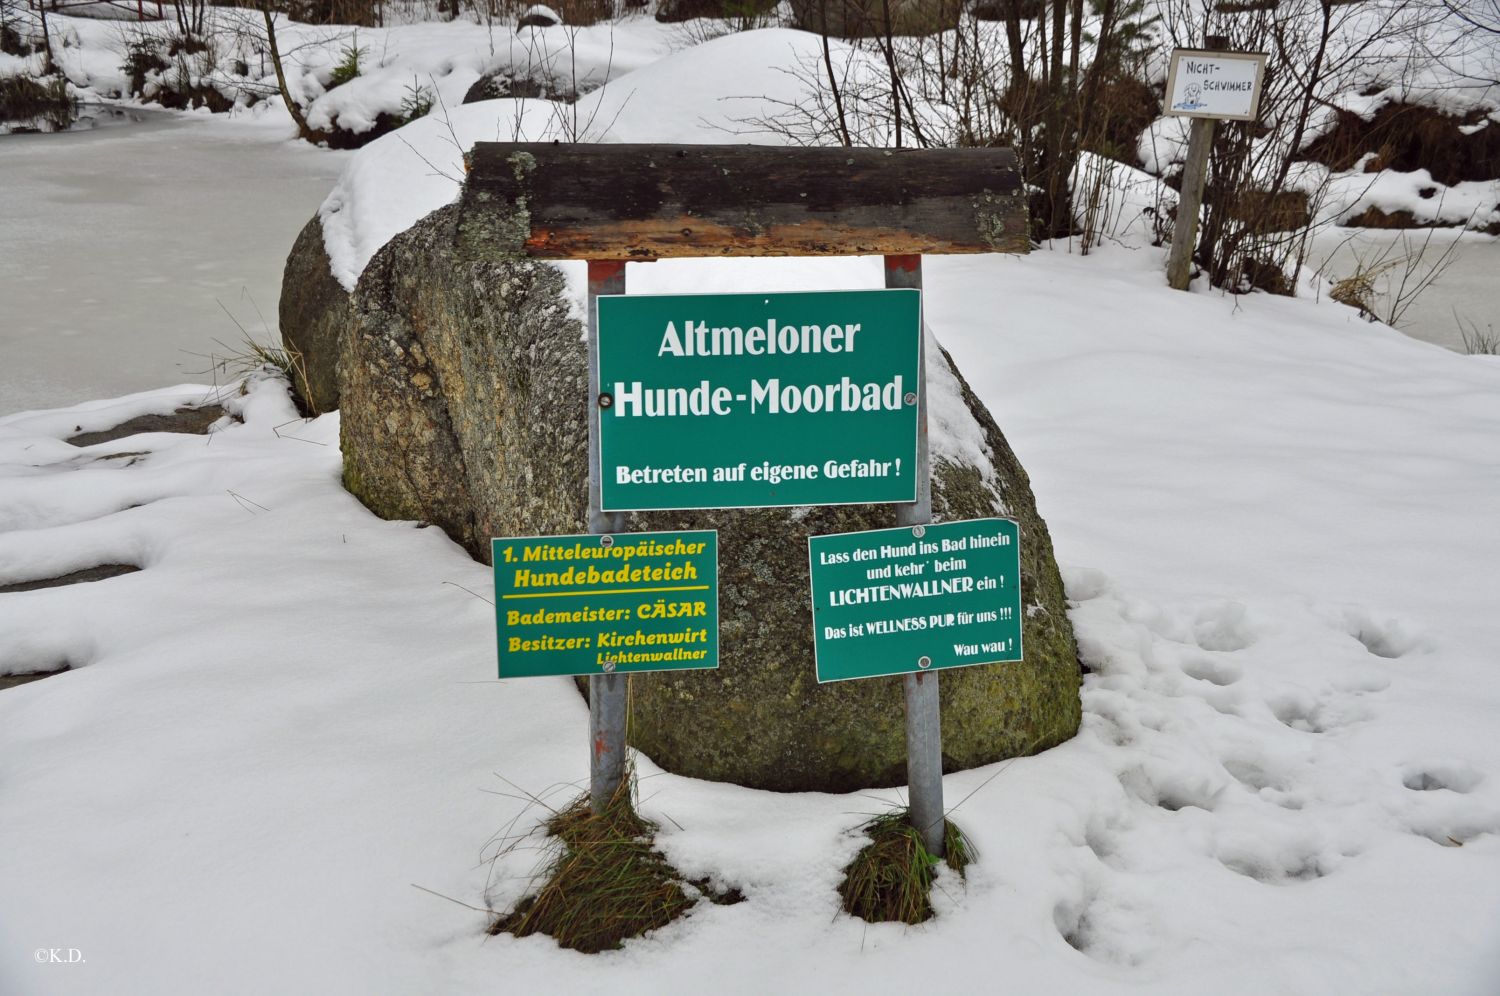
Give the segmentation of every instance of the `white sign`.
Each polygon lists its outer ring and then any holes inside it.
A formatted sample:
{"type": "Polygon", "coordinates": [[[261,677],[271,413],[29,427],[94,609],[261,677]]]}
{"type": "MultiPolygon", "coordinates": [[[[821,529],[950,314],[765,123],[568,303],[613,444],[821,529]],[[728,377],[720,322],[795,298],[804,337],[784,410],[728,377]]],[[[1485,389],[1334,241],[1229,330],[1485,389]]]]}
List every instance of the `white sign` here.
{"type": "Polygon", "coordinates": [[[1261,53],[1216,52],[1176,49],[1172,54],[1167,84],[1166,115],[1238,120],[1255,120],[1267,56],[1261,53]]]}

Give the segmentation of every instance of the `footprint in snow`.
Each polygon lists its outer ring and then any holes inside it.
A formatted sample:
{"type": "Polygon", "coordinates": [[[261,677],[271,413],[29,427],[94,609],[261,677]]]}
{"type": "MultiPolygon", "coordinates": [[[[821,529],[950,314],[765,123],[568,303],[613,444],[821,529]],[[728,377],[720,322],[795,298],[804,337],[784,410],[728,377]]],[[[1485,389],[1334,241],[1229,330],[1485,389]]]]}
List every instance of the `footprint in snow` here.
{"type": "Polygon", "coordinates": [[[1288,728],[1302,732],[1318,734],[1328,733],[1346,726],[1369,719],[1374,714],[1368,707],[1352,701],[1334,702],[1317,698],[1308,692],[1287,692],[1268,699],[1267,704],[1275,718],[1288,728]]]}
{"type": "Polygon", "coordinates": [[[1187,658],[1182,663],[1182,671],[1190,677],[1222,687],[1231,685],[1239,681],[1244,676],[1242,671],[1236,664],[1204,656],[1187,658]]]}
{"type": "Polygon", "coordinates": [[[1447,762],[1410,767],[1403,774],[1402,783],[1407,789],[1420,792],[1446,790],[1461,794],[1472,792],[1483,780],[1482,774],[1471,765],[1464,762],[1447,762]]]}
{"type": "Polygon", "coordinates": [[[1425,632],[1414,624],[1396,617],[1382,617],[1365,608],[1351,608],[1344,611],[1344,630],[1364,646],[1370,654],[1386,659],[1398,659],[1424,647],[1428,642],[1425,632]]]}
{"type": "Polygon", "coordinates": [[[1303,806],[1303,800],[1291,791],[1291,781],[1268,766],[1253,759],[1241,757],[1231,757],[1222,762],[1226,771],[1250,793],[1261,799],[1287,810],[1300,810],[1303,806]]]}

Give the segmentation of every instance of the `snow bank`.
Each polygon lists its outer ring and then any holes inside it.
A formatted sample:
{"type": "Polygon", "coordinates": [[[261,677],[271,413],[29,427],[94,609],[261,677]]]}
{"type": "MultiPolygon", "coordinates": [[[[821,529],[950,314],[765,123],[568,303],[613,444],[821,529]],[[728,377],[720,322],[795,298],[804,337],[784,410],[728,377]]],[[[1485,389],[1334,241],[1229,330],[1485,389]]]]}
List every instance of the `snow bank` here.
{"type": "Polygon", "coordinates": [[[432,211],[458,198],[463,174],[462,155],[476,141],[574,141],[691,143],[727,143],[741,140],[776,145],[779,138],[744,120],[769,100],[796,101],[805,97],[805,83],[784,71],[785,66],[816,51],[817,36],[795,30],[769,29],[735,34],[678,52],[615,80],[572,105],[546,101],[506,99],[436,109],[431,115],[359,149],[319,212],[334,276],[350,291],[370,259],[389,240],[432,211]]]}
{"type": "Polygon", "coordinates": [[[319,209],[332,274],[351,292],[364,268],[386,242],[428,214],[458,198],[466,171],[464,158],[476,141],[550,141],[567,106],[548,101],[505,99],[450,107],[377,139],[353,155],[340,178],[319,209]]]}
{"type": "MultiPolygon", "coordinates": [[[[302,104],[312,128],[362,134],[371,130],[382,115],[396,119],[408,112],[417,96],[436,105],[458,106],[468,88],[485,72],[505,70],[544,82],[551,91],[583,92],[661,57],[668,50],[668,29],[645,17],[576,28],[517,29],[462,20],[368,28],[300,24],[278,16],[277,34],[289,91],[302,104]],[[332,86],[333,72],[355,52],[360,74],[341,86],[332,86]]],[[[262,15],[254,9],[209,7],[205,34],[213,47],[212,60],[189,62],[193,72],[241,109],[254,105],[254,113],[290,120],[276,99],[277,79],[268,54],[262,15]]],[[[57,40],[57,60],[71,81],[92,97],[119,97],[129,93],[129,78],[123,66],[131,44],[154,42],[163,53],[177,26],[171,21],[138,23],[52,15],[48,18],[57,40]]]]}
{"type": "Polygon", "coordinates": [[[1427,169],[1403,173],[1387,170],[1371,174],[1356,170],[1332,176],[1329,191],[1321,213],[1344,224],[1373,207],[1389,215],[1401,211],[1410,212],[1417,225],[1455,225],[1478,230],[1492,229],[1500,225],[1500,180],[1462,182],[1449,186],[1435,181],[1427,169]]]}
{"type": "MultiPolygon", "coordinates": [[[[298,421],[279,384],[260,382],[227,401],[245,420],[207,437],[152,435],[79,450],[59,441],[76,425],[181,402],[186,392],[0,419],[0,508],[32,510],[0,535],[0,583],[47,576],[92,561],[128,558],[144,571],[93,584],[0,595],[0,659],[6,669],[68,659],[76,670],[0,693],[0,933],[22,952],[0,959],[0,988],[19,993],[83,990],[179,991],[211,978],[216,991],[416,992],[532,988],[563,992],[687,992],[710,976],[724,992],[921,989],[939,964],[943,989],[1115,993],[1489,992],[1500,977],[1500,679],[1492,665],[1500,536],[1483,518],[1500,485],[1500,365],[1416,343],[1334,305],[1269,297],[1171,293],[1160,286],[1161,252],[1107,247],[1089,256],[939,257],[926,265],[926,313],[1026,464],[1064,569],[1088,674],[1081,735],[1043,755],[947,776],[946,796],[981,855],[965,883],[944,879],[937,920],[919,929],[862,924],[838,913],[834,885],[860,841],[848,831],[899,793],[778,795],[672,777],[641,758],[643,809],[662,824],[661,848],[682,871],[743,889],[745,903],[707,907],[616,954],[582,957],[541,938],[485,937],[486,915],[414,888],[497,909],[524,894],[535,851],[497,852],[547,815],[522,793],[561,803],[586,778],[585,707],[567,680],[493,682],[493,609],[483,599],[490,576],[435,530],[374,519],[339,487],[338,416],[298,421]],[[33,965],[30,949],[62,945],[84,953],[77,966],[33,965]],[[138,464],[98,458],[148,450],[138,464]]],[[[876,260],[706,261],[631,266],[632,290],[877,284],[876,260]]]]}

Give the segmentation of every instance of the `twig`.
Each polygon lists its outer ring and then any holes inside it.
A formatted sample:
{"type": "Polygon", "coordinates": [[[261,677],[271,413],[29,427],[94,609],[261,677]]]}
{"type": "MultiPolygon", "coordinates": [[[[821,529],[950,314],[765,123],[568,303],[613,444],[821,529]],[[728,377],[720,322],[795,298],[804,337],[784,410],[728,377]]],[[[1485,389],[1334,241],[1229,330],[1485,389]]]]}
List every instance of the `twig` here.
{"type": "Polygon", "coordinates": [[[226,493],[228,494],[243,506],[247,503],[265,511],[270,511],[270,509],[227,488],[226,493]]]}
{"type": "Polygon", "coordinates": [[[495,604],[492,600],[488,599],[483,596],[464,586],[455,582],[444,580],[442,584],[455,586],[492,606],[495,604]]]}
{"type": "Polygon", "coordinates": [[[494,916],[500,916],[500,912],[489,908],[485,908],[474,906],[428,888],[413,883],[409,883],[412,887],[473,911],[485,913],[494,916]]]}

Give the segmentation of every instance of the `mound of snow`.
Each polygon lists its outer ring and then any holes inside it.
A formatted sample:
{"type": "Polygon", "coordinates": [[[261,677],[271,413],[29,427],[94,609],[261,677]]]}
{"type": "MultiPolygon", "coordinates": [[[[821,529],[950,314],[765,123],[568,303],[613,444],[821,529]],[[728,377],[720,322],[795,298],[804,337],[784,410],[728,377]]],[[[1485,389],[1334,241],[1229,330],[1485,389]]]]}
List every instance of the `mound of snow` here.
{"type": "MultiPolygon", "coordinates": [[[[243,420],[208,437],[151,435],[78,449],[61,441],[75,430],[210,394],[207,387],[0,419],[0,509],[27,511],[0,535],[0,585],[122,559],[144,570],[94,583],[0,595],[0,670],[71,662],[74,670],[0,692],[0,933],[21,949],[0,957],[0,990],[179,992],[206,978],[225,993],[505,991],[690,993],[711,976],[728,992],[923,990],[941,965],[943,991],[1097,993],[1486,993],[1500,976],[1500,679],[1493,664],[1500,534],[1485,519],[1499,485],[1500,364],[1415,343],[1340,306],[1259,295],[1180,294],[1161,287],[1162,252],[1105,247],[1090,255],[937,257],[926,267],[926,313],[1026,464],[1062,564],[1085,661],[1084,725],[1076,739],[1039,755],[946,776],[945,793],[980,855],[963,882],[943,878],[936,919],[919,929],[857,921],[838,912],[839,873],[863,841],[850,830],[903,793],[776,794],[676,777],[639,758],[643,812],[662,826],[657,844],[683,874],[741,888],[745,903],[702,908],[620,952],[584,958],[543,938],[486,937],[487,916],[524,895],[538,854],[524,836],[562,803],[587,779],[586,707],[567,679],[494,682],[494,608],[481,598],[492,576],[436,530],[374,518],[339,486],[338,414],[301,422],[279,383],[260,381],[222,400],[243,420]],[[78,965],[32,964],[35,947],[78,948],[78,965]]],[[[666,291],[879,282],[876,260],[700,261],[632,266],[631,290],[666,291]]]]}
{"type": "Polygon", "coordinates": [[[376,140],[355,153],[319,211],[332,274],[350,292],[373,255],[395,236],[431,212],[458,199],[466,172],[465,157],[476,141],[549,141],[566,106],[544,100],[500,99],[448,108],[440,114],[431,114],[376,140]]]}
{"type": "Polygon", "coordinates": [[[350,291],[370,259],[391,238],[460,195],[464,155],[476,141],[581,141],[707,144],[752,141],[762,144],[784,144],[786,137],[747,120],[769,101],[795,103],[808,99],[808,84],[789,70],[803,60],[817,57],[821,43],[816,35],[779,28],[734,34],[677,53],[617,79],[571,105],[535,100],[503,99],[443,108],[358,150],[319,212],[333,275],[350,291]]]}

